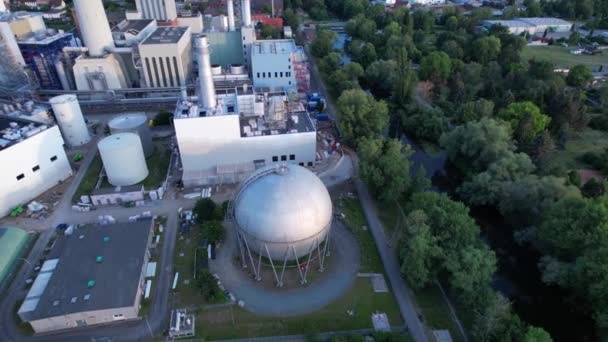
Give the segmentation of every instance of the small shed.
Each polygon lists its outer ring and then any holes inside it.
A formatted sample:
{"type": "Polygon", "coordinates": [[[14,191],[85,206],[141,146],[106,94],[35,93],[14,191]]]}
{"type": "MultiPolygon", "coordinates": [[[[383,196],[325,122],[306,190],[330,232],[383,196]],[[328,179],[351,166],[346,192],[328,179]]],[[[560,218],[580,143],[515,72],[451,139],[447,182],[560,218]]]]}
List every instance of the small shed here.
{"type": "Polygon", "coordinates": [[[121,186],[95,189],[91,195],[91,202],[95,205],[113,205],[144,200],[144,188],[142,184],[137,184],[129,186],[121,186]]]}

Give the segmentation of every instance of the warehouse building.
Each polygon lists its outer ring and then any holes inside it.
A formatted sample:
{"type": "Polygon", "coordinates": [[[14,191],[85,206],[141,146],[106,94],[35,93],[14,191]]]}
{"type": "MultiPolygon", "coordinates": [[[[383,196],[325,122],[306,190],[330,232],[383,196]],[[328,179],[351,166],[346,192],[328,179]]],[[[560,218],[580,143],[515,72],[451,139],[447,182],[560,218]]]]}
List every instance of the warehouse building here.
{"type": "Polygon", "coordinates": [[[29,201],[70,177],[73,173],[64,149],[64,143],[58,126],[45,124],[38,122],[21,118],[4,116],[0,116],[0,166],[0,186],[2,190],[0,196],[0,217],[8,214],[12,209],[29,201]]]}
{"type": "Polygon", "coordinates": [[[506,27],[510,33],[518,35],[518,34],[527,33],[533,35],[542,35],[546,32],[560,32],[562,33],[571,31],[572,23],[559,18],[545,17],[533,17],[531,18],[515,18],[511,20],[486,20],[483,22],[483,26],[488,29],[495,25],[498,25],[506,27]]]}
{"type": "Polygon", "coordinates": [[[145,286],[144,279],[149,257],[148,247],[152,239],[152,219],[146,219],[135,222],[121,223],[103,226],[87,226],[74,230],[71,234],[58,237],[18,312],[19,317],[25,322],[29,322],[36,333],[41,333],[133,319],[138,317],[141,299],[145,286]]]}
{"type": "Polygon", "coordinates": [[[3,285],[11,271],[16,261],[21,254],[23,249],[25,246],[28,239],[27,234],[24,230],[13,227],[2,227],[0,230],[0,286],[3,285]]]}
{"type": "Polygon", "coordinates": [[[141,58],[143,67],[143,71],[147,85],[152,88],[173,87],[185,86],[192,71],[192,55],[191,32],[189,27],[158,27],[152,34],[139,45],[139,51],[141,58]]]}

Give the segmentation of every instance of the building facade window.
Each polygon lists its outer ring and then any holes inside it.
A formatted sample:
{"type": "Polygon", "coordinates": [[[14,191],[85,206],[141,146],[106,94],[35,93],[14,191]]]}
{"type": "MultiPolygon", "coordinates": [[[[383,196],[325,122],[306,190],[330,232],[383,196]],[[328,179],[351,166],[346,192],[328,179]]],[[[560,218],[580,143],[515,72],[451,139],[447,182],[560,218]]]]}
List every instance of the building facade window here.
{"type": "Polygon", "coordinates": [[[52,156],[50,159],[51,162],[53,162],[57,160],[58,159],[57,156],[52,156]]]}
{"type": "Polygon", "coordinates": [[[309,162],[306,164],[310,167],[312,167],[313,166],[313,162],[309,162]]]}
{"type": "Polygon", "coordinates": [[[278,72],[275,72],[275,78],[279,77],[278,76],[278,72]]]}
{"type": "Polygon", "coordinates": [[[290,161],[294,161],[295,159],[295,154],[290,154],[289,159],[290,161]]]}
{"type": "Polygon", "coordinates": [[[286,161],[287,159],[287,155],[282,155],[281,157],[281,161],[286,161]]]}
{"type": "Polygon", "coordinates": [[[280,72],[280,76],[282,79],[283,75],[283,72],[280,72]]]}
{"type": "Polygon", "coordinates": [[[24,174],[20,174],[16,176],[17,181],[18,180],[21,180],[25,177],[24,174]]]}
{"type": "Polygon", "coordinates": [[[272,159],[273,162],[278,162],[278,156],[273,156],[272,159]]]}
{"type": "Polygon", "coordinates": [[[260,78],[260,74],[261,73],[257,72],[257,78],[260,78]]]}
{"type": "Polygon", "coordinates": [[[34,172],[36,172],[40,170],[40,166],[38,165],[37,165],[33,167],[32,170],[34,172]]]}

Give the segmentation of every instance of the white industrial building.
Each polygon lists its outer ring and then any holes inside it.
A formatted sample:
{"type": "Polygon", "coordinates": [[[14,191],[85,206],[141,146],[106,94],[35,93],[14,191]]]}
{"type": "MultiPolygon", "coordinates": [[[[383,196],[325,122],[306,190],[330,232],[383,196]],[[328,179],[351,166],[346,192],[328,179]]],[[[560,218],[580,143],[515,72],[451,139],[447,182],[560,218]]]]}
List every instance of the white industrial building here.
{"type": "MultiPolygon", "coordinates": [[[[446,0],[408,0],[408,3],[411,5],[434,5],[445,4],[446,2],[446,0]]],[[[396,1],[392,1],[393,3],[396,1]]]]}
{"type": "Polygon", "coordinates": [[[252,77],[254,86],[258,89],[266,89],[269,91],[287,91],[295,89],[297,85],[295,71],[293,67],[295,60],[295,55],[298,50],[294,40],[289,39],[283,40],[264,40],[253,43],[252,48],[252,77]]]}
{"type": "Polygon", "coordinates": [[[488,29],[495,25],[505,26],[511,34],[519,34],[526,33],[534,35],[538,34],[542,35],[546,32],[569,32],[572,27],[572,23],[559,18],[543,17],[534,17],[530,18],[515,18],[511,20],[486,20],[483,22],[483,26],[488,29]]]}
{"type": "Polygon", "coordinates": [[[64,143],[58,126],[45,124],[38,122],[14,117],[0,116],[0,186],[2,190],[0,194],[0,216],[4,216],[17,206],[25,204],[41,194],[65,180],[72,175],[72,170],[64,149],[64,143]]]}
{"type": "Polygon", "coordinates": [[[187,185],[233,183],[241,181],[258,167],[274,163],[294,163],[304,165],[312,165],[316,157],[316,128],[301,103],[294,101],[287,96],[285,92],[256,94],[248,83],[242,80],[235,86],[228,82],[217,81],[222,86],[215,89],[214,78],[229,77],[220,75],[214,76],[209,60],[209,50],[206,36],[198,36],[194,39],[199,68],[199,95],[196,100],[188,98],[179,101],[174,117],[174,123],[183,169],[183,182],[187,185]]]}
{"type": "Polygon", "coordinates": [[[135,2],[138,14],[140,12],[142,19],[155,19],[161,21],[174,21],[177,17],[177,11],[176,7],[175,0],[136,0],[135,2]]]}
{"type": "Polygon", "coordinates": [[[157,24],[155,20],[149,19],[140,19],[138,20],[124,20],[114,27],[112,29],[112,33],[115,45],[118,47],[132,46],[136,46],[156,30],[157,24]]]}
{"type": "Polygon", "coordinates": [[[191,32],[189,27],[159,27],[139,45],[139,52],[142,62],[145,81],[148,86],[157,88],[166,87],[178,87],[186,85],[192,69],[192,55],[191,32]]]}
{"type": "Polygon", "coordinates": [[[74,7],[79,24],[81,35],[86,48],[86,53],[79,56],[75,61],[73,71],[77,90],[84,90],[88,91],[93,90],[104,90],[124,88],[129,86],[130,84],[120,61],[114,53],[116,48],[114,44],[113,36],[107,19],[103,5],[101,0],[74,0],[74,7]]]}

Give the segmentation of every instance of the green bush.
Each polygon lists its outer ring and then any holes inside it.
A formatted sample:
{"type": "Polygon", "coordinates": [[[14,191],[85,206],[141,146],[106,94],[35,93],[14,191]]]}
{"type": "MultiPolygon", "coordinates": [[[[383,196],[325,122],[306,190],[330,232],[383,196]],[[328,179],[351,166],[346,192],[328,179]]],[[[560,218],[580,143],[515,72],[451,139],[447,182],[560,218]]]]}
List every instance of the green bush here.
{"type": "Polygon", "coordinates": [[[169,112],[164,110],[162,110],[155,116],[153,121],[155,126],[163,126],[170,125],[171,121],[173,117],[172,113],[169,112]]]}

